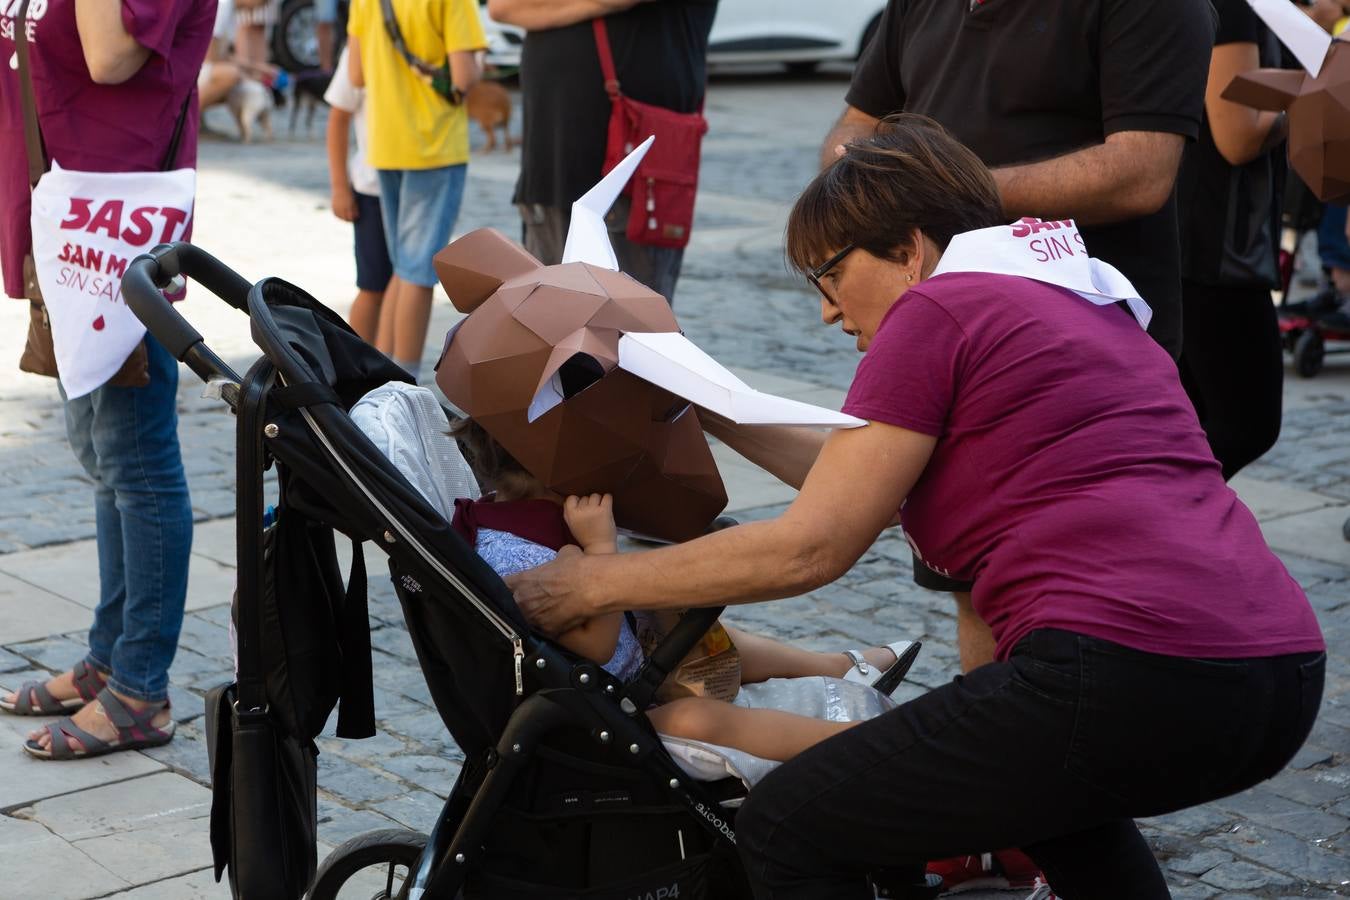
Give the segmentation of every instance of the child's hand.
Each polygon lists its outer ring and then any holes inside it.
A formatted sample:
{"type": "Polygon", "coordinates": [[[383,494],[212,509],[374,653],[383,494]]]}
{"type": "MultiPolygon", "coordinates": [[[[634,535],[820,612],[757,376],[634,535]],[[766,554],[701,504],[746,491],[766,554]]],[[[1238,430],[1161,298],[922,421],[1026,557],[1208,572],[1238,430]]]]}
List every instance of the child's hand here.
{"type": "Polygon", "coordinates": [[[564,503],[564,515],[567,525],[583,550],[589,553],[612,553],[617,551],[617,533],[612,510],[613,499],[611,494],[592,494],[584,497],[568,496],[564,503]]]}
{"type": "Polygon", "coordinates": [[[337,218],[347,222],[355,222],[358,217],[358,209],[354,192],[349,188],[335,188],[332,193],[331,202],[333,212],[337,218]]]}

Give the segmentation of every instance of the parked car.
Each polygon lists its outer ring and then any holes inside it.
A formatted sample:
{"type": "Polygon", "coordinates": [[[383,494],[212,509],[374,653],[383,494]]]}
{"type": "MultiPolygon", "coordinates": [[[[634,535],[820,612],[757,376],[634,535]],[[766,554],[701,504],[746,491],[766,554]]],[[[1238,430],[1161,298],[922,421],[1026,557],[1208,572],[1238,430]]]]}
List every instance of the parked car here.
{"type": "MultiPolygon", "coordinates": [[[[283,0],[270,39],[271,58],[274,63],[289,72],[298,72],[318,68],[319,58],[314,0],[283,0]]],[[[345,0],[339,0],[337,20],[334,25],[334,57],[335,61],[345,42],[349,3],[345,0]]]]}
{"type": "MultiPolygon", "coordinates": [[[[817,0],[720,0],[710,36],[709,61],[712,65],[735,64],[785,64],[791,72],[809,72],[823,61],[855,61],[875,33],[886,0],[838,0],[826,4],[817,0]]],[[[484,24],[489,43],[488,62],[502,67],[519,66],[523,32],[519,28],[494,22],[484,14],[484,24]]]]}
{"type": "MultiPolygon", "coordinates": [[[[721,0],[710,36],[709,57],[710,64],[785,64],[791,72],[808,72],[824,61],[855,61],[875,32],[886,0],[837,0],[828,4],[815,0],[721,0]]],[[[314,32],[314,0],[284,0],[272,39],[273,59],[291,72],[318,66],[317,42],[314,32]]],[[[519,66],[523,30],[494,22],[486,15],[486,0],[481,0],[480,9],[488,42],[487,62],[502,68],[519,66]]],[[[340,2],[339,41],[345,38],[346,2],[340,2]]]]}

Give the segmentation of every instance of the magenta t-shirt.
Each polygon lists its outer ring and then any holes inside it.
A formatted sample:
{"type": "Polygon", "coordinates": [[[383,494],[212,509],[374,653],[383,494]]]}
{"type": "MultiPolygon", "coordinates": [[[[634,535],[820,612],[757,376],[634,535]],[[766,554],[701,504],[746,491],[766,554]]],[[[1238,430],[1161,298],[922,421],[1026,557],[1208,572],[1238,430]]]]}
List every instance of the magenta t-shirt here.
{"type": "MultiPolygon", "coordinates": [[[[195,82],[210,42],[216,7],[214,0],[121,0],[122,18],[129,35],[152,52],[140,71],[119,85],[98,85],[89,76],[77,29],[74,0],[33,0],[29,9],[30,58],[36,103],[48,155],[66,169],[108,172],[156,170],[160,168],[185,98],[190,98],[174,168],[195,166],[199,117],[195,82]]],[[[18,1],[0,6],[0,263],[8,296],[23,297],[22,259],[30,250],[30,196],[18,73],[14,66],[16,33],[18,1]]]]}
{"type": "Polygon", "coordinates": [[[1325,649],[1315,616],[1300,588],[1267,546],[1253,515],[1226,485],[1170,358],[1123,309],[1096,306],[1066,290],[1018,276],[951,272],[906,291],[888,312],[858,369],[843,411],[938,437],[932,458],[901,509],[903,528],[925,565],[954,578],[974,581],[973,606],[993,631],[1000,660],[1033,628],[1061,628],[1159,654],[1208,658],[1246,658],[1325,649]]]}

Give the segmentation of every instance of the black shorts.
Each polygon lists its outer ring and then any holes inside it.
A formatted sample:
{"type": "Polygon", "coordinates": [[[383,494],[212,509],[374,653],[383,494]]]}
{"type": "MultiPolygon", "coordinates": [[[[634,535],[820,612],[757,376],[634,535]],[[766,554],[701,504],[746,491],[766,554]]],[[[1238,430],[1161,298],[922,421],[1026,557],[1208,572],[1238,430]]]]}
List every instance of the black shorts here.
{"type": "Polygon", "coordinates": [[[383,292],[393,275],[393,268],[384,233],[379,197],[355,192],[359,217],[354,224],[354,244],[357,274],[356,281],[359,290],[383,292]]]}

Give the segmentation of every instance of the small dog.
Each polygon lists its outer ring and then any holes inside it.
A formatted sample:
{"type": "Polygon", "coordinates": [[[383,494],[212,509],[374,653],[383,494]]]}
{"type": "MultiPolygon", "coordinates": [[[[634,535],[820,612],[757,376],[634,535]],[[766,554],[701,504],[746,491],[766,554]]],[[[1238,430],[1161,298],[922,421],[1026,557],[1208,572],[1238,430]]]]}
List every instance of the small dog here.
{"type": "Polygon", "coordinates": [[[251,143],[255,132],[255,123],[259,126],[265,139],[269,141],[273,139],[271,112],[273,105],[273,98],[269,89],[260,82],[252,78],[244,77],[231,89],[226,99],[226,103],[236,121],[242,143],[251,143]]]}
{"type": "Polygon", "coordinates": [[[316,69],[292,74],[293,83],[292,94],[292,105],[289,126],[290,135],[294,137],[302,106],[306,114],[304,125],[306,135],[310,134],[315,113],[320,104],[325,103],[324,95],[332,79],[332,73],[316,69]]]}
{"type": "Polygon", "coordinates": [[[486,135],[487,141],[481,152],[492,152],[497,146],[495,130],[499,125],[504,133],[505,149],[509,152],[516,144],[510,133],[511,101],[509,93],[498,81],[485,80],[477,83],[466,95],[465,104],[468,115],[475,120],[486,135]]]}

